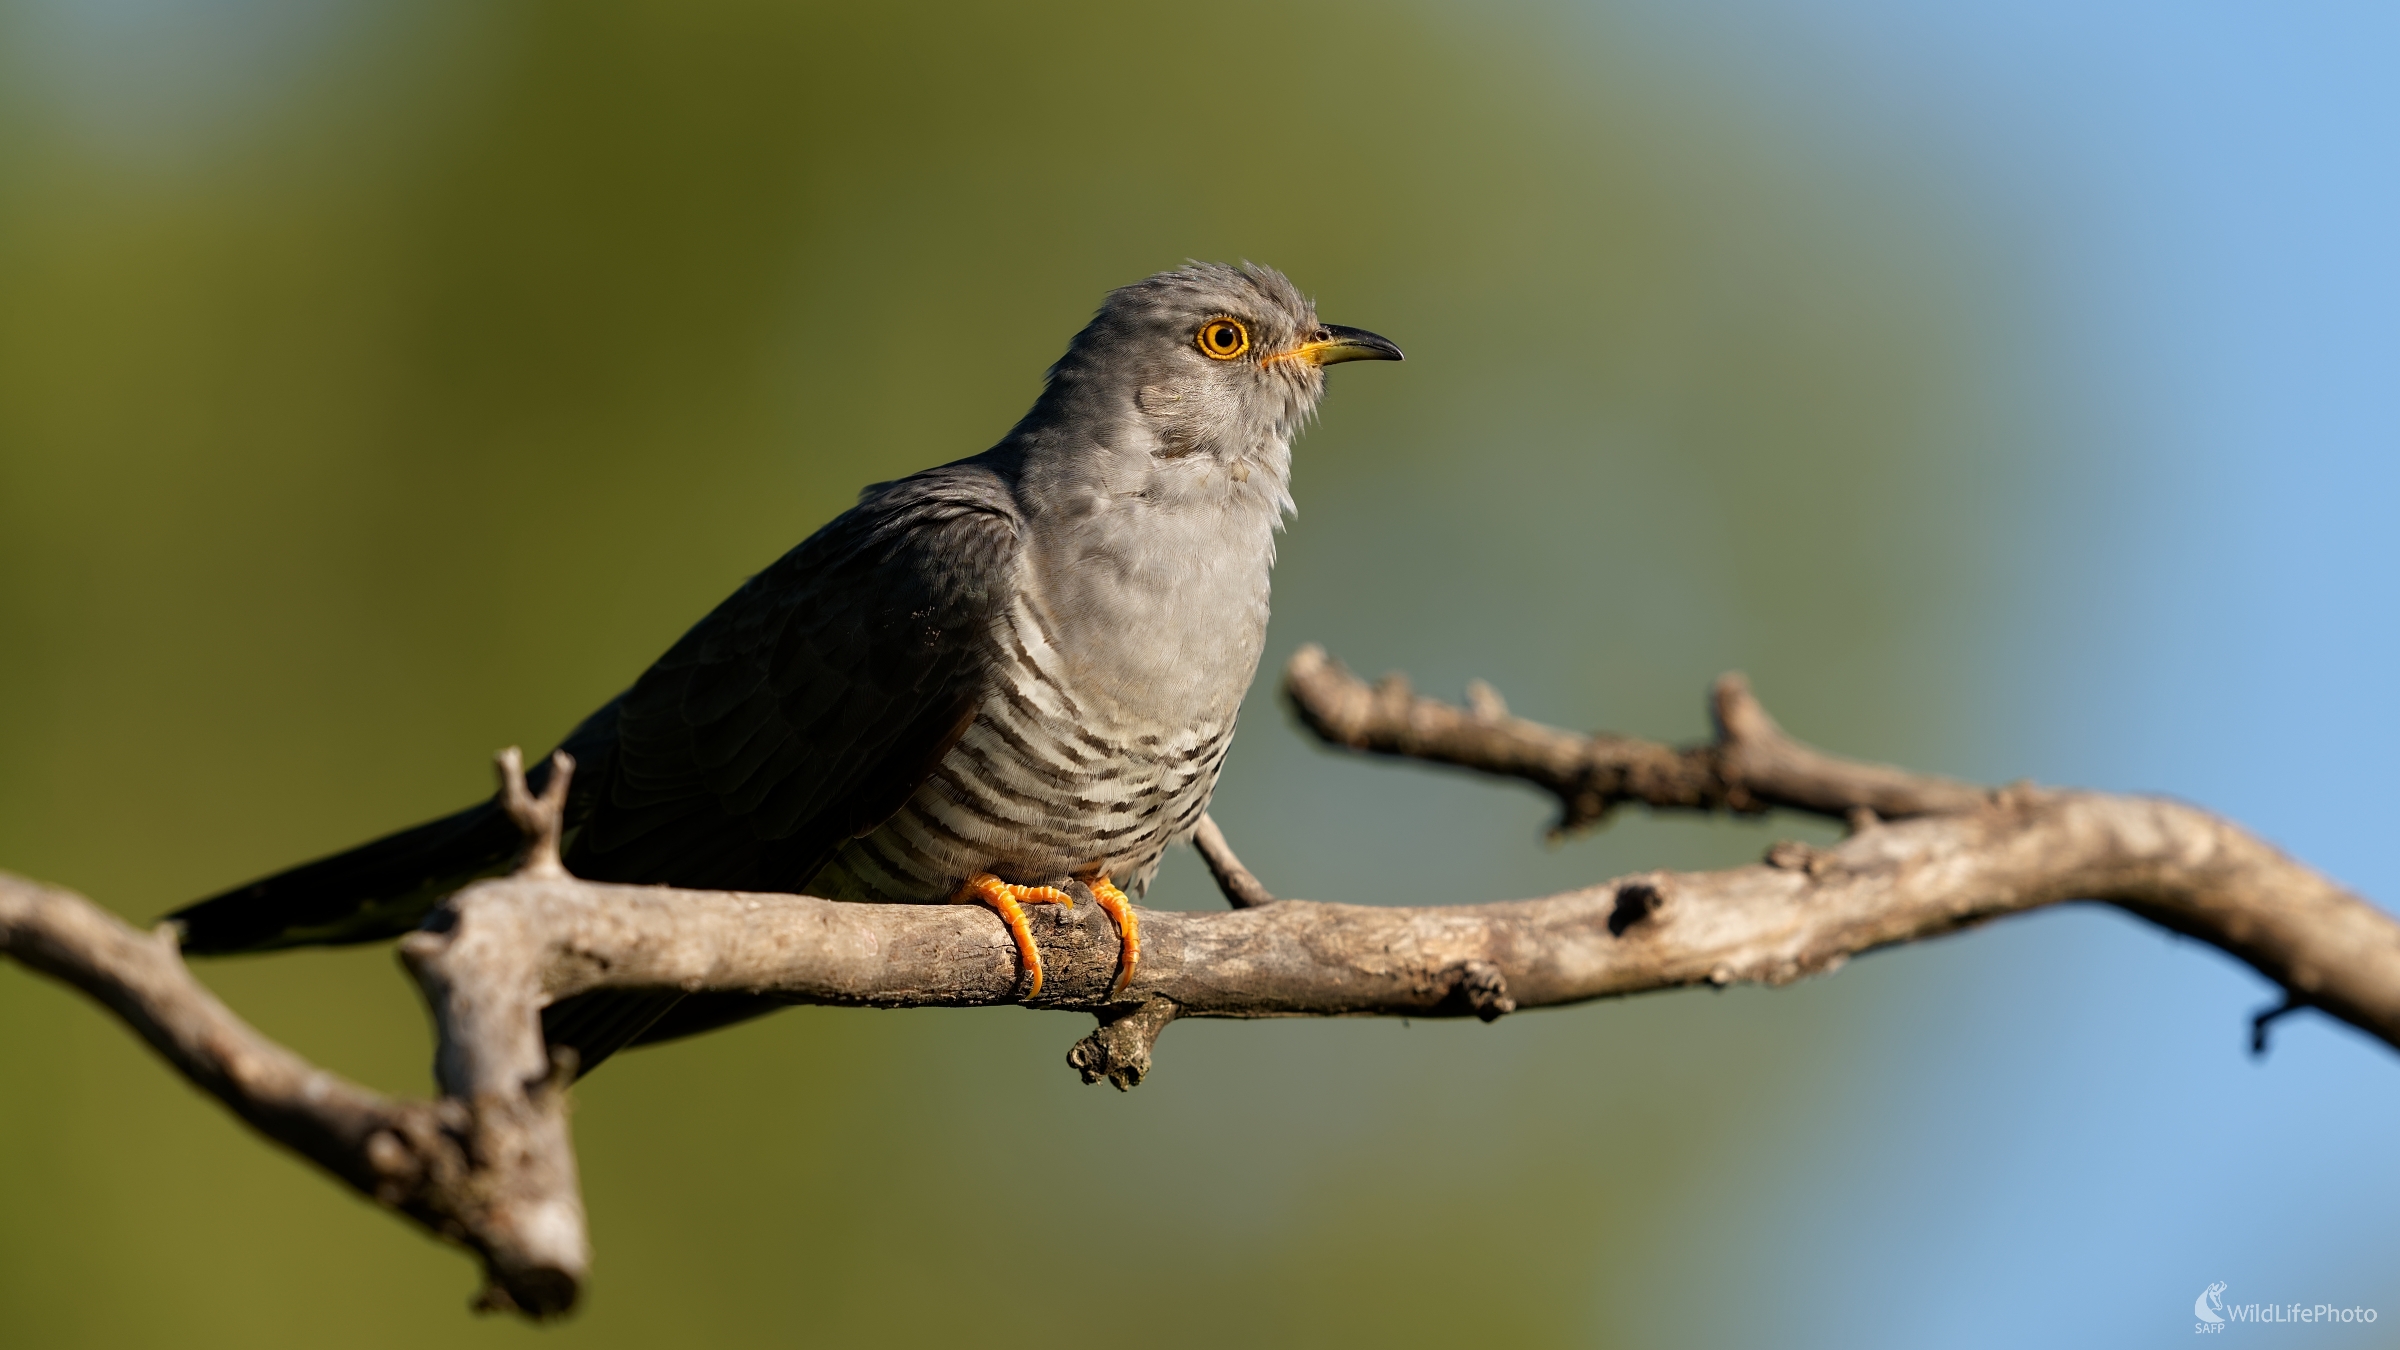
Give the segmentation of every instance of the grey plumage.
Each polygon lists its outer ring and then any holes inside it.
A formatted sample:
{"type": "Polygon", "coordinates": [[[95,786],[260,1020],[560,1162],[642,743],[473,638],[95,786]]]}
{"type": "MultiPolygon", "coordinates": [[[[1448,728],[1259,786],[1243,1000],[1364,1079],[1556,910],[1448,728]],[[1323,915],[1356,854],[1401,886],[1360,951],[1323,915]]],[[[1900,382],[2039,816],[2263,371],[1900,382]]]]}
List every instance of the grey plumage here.
{"type": "MultiPolygon", "coordinates": [[[[567,866],[593,879],[717,888],[809,891],[843,899],[913,902],[947,901],[974,872],[1037,886],[1098,874],[1139,895],[1168,845],[1190,835],[1212,791],[1264,641],[1275,530],[1289,510],[1290,441],[1323,394],[1325,363],[1399,353],[1373,334],[1321,325],[1307,299],[1272,269],[1194,264],[1115,291],[1050,372],[1040,400],[998,445],[980,455],[865,490],[857,504],[744,585],[567,741],[583,764],[574,784],[567,866]]],[[[493,827],[471,811],[196,905],[178,914],[192,951],[387,936],[447,858],[471,871],[492,865],[493,827]]],[[[672,997],[612,995],[552,1010],[551,1036],[581,1046],[587,1066],[643,1030],[672,997]]],[[[753,1010],[740,1004],[682,1009],[651,1034],[681,1033],[753,1010]]]]}

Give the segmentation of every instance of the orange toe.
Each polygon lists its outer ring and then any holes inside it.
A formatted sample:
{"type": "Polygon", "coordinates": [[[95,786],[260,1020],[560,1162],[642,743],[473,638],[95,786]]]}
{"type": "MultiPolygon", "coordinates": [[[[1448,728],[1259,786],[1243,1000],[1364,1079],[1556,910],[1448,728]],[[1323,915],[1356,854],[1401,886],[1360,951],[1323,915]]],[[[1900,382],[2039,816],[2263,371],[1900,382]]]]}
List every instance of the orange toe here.
{"type": "Polygon", "coordinates": [[[1043,966],[1022,905],[1029,903],[1073,905],[1072,897],[1055,887],[1014,885],[988,873],[980,873],[968,879],[953,897],[953,903],[983,904],[994,910],[1006,925],[1018,950],[1021,971],[1030,972],[1030,985],[1023,997],[1028,1000],[1038,995],[1044,980],[1043,966]]]}
{"type": "Polygon", "coordinates": [[[1117,975],[1110,992],[1112,996],[1124,992],[1138,965],[1141,947],[1138,918],[1127,896],[1102,872],[1079,878],[1091,890],[1099,904],[1116,925],[1121,939],[1120,961],[1117,975]]]}

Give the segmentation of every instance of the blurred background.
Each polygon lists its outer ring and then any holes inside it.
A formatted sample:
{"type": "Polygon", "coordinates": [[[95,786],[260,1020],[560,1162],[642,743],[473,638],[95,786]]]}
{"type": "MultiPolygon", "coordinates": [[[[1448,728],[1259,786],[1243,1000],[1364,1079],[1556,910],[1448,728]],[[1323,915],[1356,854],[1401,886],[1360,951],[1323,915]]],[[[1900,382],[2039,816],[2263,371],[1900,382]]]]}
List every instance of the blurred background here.
{"type": "MultiPolygon", "coordinates": [[[[881,479],[978,451],[1003,433],[1104,290],[1190,257],[1268,261],[1410,362],[1342,370],[1298,461],[1269,651],[1215,814],[1281,894],[1401,905],[1525,897],[1646,867],[1732,866],[1816,825],[1643,818],[1550,848],[1530,791],[1315,750],[1273,696],[1274,671],[1301,641],[1449,695],[1481,675],[1528,717],[1676,739],[1701,735],[1707,680],[1741,667],[1792,731],[1834,749],[1961,775],[2171,793],[2229,813],[2373,897],[2400,898],[2388,816],[2400,350],[2400,18],[2367,3],[1902,5],[1892,0],[1012,7],[308,0],[0,0],[0,866],[75,887],[132,919],[479,798],[498,745],[547,746],[737,583],[881,479]]],[[[1089,1021],[1046,1013],[807,1009],[615,1062],[579,1089],[577,1126],[599,1263],[585,1308],[558,1328],[471,1317],[472,1266],[249,1135],[79,996],[0,964],[0,1340],[32,1346],[921,1344],[2137,1345],[2187,1338],[2192,1297],[2380,1306],[2378,1327],[2235,1328],[2260,1343],[2366,1345],[2400,1340],[2395,1057],[2337,1023],[2294,1017],[2254,1061],[2246,1018],[2273,995],[2252,972],[2109,911],[2077,906],[1871,959],[1794,989],[1684,993],[1472,1023],[1178,1023],[1137,1092],[1082,1086],[1061,1058],[1089,1021]]],[[[323,1064],[394,1092],[429,1087],[426,1021],[387,946],[205,963],[200,973],[258,1025],[323,1064]]],[[[1196,859],[1176,853],[1151,903],[1219,905],[1196,859]]]]}

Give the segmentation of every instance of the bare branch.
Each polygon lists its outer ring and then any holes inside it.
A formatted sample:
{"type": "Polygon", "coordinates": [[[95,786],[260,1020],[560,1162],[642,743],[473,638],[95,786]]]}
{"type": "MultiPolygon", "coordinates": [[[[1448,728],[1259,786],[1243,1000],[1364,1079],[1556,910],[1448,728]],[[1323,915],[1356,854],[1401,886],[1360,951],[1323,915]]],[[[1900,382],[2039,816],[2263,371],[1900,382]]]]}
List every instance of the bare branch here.
{"type": "Polygon", "coordinates": [[[1531,782],[1553,793],[1562,805],[1556,832],[1571,831],[1600,821],[1619,803],[1643,803],[1654,807],[1755,812],[1782,806],[1840,818],[1856,808],[1889,819],[1971,810],[1989,800],[1990,791],[1972,784],[1831,756],[1790,738],[1763,709],[1739,674],[1721,677],[1711,694],[1718,736],[1711,744],[1681,748],[1607,733],[1575,734],[1509,715],[1496,692],[1483,684],[1467,709],[1415,695],[1405,677],[1391,674],[1370,687],[1313,644],[1300,648],[1286,667],[1285,689],[1302,721],[1324,741],[1351,749],[1428,761],[1531,782]]]}
{"type": "MultiPolygon", "coordinates": [[[[1034,1006],[1116,1015],[1163,997],[1183,1016],[1473,1015],[1504,998],[1530,1008],[1695,984],[1783,983],[1859,953],[2070,899],[2102,899],[2231,952],[2324,1010],[2400,1045],[2400,923],[2237,828],[2189,805],[2088,793],[2019,793],[1974,812],[1888,823],[1826,848],[1779,844],[1772,863],[1715,872],[1644,875],[1536,900],[1419,909],[1283,901],[1229,913],[1144,912],[1145,960],[1125,994],[1111,996],[1115,945],[1102,928],[1062,917],[1039,937],[1051,974],[1034,1006]]],[[[518,876],[480,882],[452,900],[450,927],[406,940],[411,963],[477,946],[492,953],[478,981],[524,980],[542,1002],[605,986],[761,993],[800,1003],[969,1006],[1017,1002],[1014,948],[995,918],[968,908],[853,905],[797,896],[689,891],[518,876]]],[[[500,1084],[540,1076],[530,1026],[494,1024],[527,1042],[491,1058],[500,1084]]]]}
{"type": "MultiPolygon", "coordinates": [[[[2255,1019],[2254,1043],[2263,1051],[2267,1025],[2302,1006],[2327,1011],[2400,1048],[2390,1008],[2400,1005],[2400,923],[2228,822],[2191,807],[2160,800],[2013,787],[1997,790],[1827,754],[1785,734],[1737,673],[1719,677],[1710,696],[1716,741],[1686,748],[1607,734],[1580,735],[1510,716],[1498,692],[1476,680],[1464,708],[1415,695],[1398,674],[1369,687],[1313,643],[1296,653],[1286,668],[1286,691],[1305,725],[1332,744],[1523,779],[1549,790],[1562,801],[1561,830],[1596,821],[1620,801],[1660,807],[1752,811],[1783,807],[1846,820],[1853,837],[1832,851],[1785,840],[1767,850],[1767,867],[1819,879],[1837,874],[1862,847],[1918,867],[1937,863],[1907,851],[1927,833],[1974,832],[1935,851],[1986,869],[2014,856],[2015,879],[1986,876],[2014,896],[1966,906],[1952,926],[2071,898],[2105,901],[2229,951],[2284,987],[2287,1001],[2255,1019]],[[2339,991],[2330,1002],[2317,994],[2320,984],[2339,991]]],[[[1629,933],[1662,904],[1667,888],[1638,880],[1620,882],[1612,929],[1629,933]]],[[[1935,935],[1943,928],[1911,926],[1905,916],[1922,887],[1899,886],[1872,919],[1892,935],[1871,946],[1935,935]]],[[[1829,969],[1844,957],[1836,952],[1794,970],[1829,969]]],[[[1728,965],[1729,978],[1775,978],[1728,965]]],[[[1694,878],[1667,878],[1686,891],[1694,878]]]]}
{"type": "Polygon", "coordinates": [[[143,934],[71,892],[0,873],[0,947],[25,965],[74,986],[111,1009],[179,1072],[226,1103],[253,1126],[370,1194],[384,1181],[365,1158],[366,1140],[391,1126],[395,1105],[379,1094],[312,1067],[251,1029],[192,978],[180,959],[170,927],[143,934]]]}
{"type": "MultiPolygon", "coordinates": [[[[1294,701],[1337,742],[1529,778],[1588,816],[1616,801],[1745,809],[1782,804],[1850,819],[1852,835],[1831,848],[1781,842],[1760,865],[1703,873],[1649,873],[1535,900],[1419,909],[1275,901],[1224,881],[1233,912],[1144,912],[1145,957],[1128,990],[1112,992],[1119,950],[1109,925],[1047,911],[1037,932],[1050,974],[1036,1007],[1093,1013],[1101,1025],[1068,1055],[1085,1080],[1130,1088],[1147,1074],[1157,1034],[1178,1017],[1480,1016],[1697,984],[1784,983],[1866,952],[2070,899],[2101,900],[2231,952],[2288,990],[2287,1006],[2316,1008],[2400,1047],[2400,922],[2226,821],[2178,802],[2090,793],[1984,789],[1829,757],[1785,737],[1736,680],[1718,684],[1719,742],[1682,752],[1626,738],[1578,737],[1510,717],[1487,689],[1474,712],[1412,697],[1395,681],[1370,691],[1312,649],[1294,662],[1294,701]]],[[[974,907],[845,904],[808,897],[591,884],[556,867],[555,839],[569,765],[559,761],[541,798],[527,792],[514,755],[501,756],[502,794],[530,840],[521,870],[462,889],[401,947],[436,1015],[441,1102],[392,1101],[313,1068],[241,1023],[189,975],[165,933],[144,936],[71,894],[0,874],[0,949],[85,991],[121,1015],[175,1067],[252,1124],[355,1187],[484,1258],[488,1305],[545,1316],[576,1301],[589,1260],[564,1098],[573,1067],[546,1055],[538,1015],[545,1004],[599,987],[737,992],[801,1003],[958,1007],[1019,1001],[1016,948],[995,916],[974,907]]],[[[1247,877],[1212,829],[1202,847],[1220,877],[1247,877]]]]}
{"type": "Polygon", "coordinates": [[[1246,909],[1273,902],[1275,898],[1242,863],[1211,816],[1203,811],[1193,842],[1230,906],[1236,909],[1246,909]]]}
{"type": "MultiPolygon", "coordinates": [[[[310,1065],[241,1021],[189,973],[166,927],[145,936],[78,895],[0,872],[0,951],[76,987],[110,1008],[186,1078],[221,1101],[259,1132],[318,1164],[352,1188],[482,1256],[490,1282],[482,1303],[546,1317],[573,1303],[587,1262],[549,1263],[516,1239],[493,1204],[493,1177],[522,1166],[521,1155],[489,1150],[505,1133],[481,1118],[482,1104],[454,1099],[432,1102],[393,1100],[310,1065]]],[[[561,1108],[560,1094],[545,1091],[540,1098],[554,1114],[561,1108]]],[[[581,1248],[581,1213],[577,1201],[572,1247],[581,1248]]],[[[572,1181],[572,1154],[558,1153],[572,1181]]]]}

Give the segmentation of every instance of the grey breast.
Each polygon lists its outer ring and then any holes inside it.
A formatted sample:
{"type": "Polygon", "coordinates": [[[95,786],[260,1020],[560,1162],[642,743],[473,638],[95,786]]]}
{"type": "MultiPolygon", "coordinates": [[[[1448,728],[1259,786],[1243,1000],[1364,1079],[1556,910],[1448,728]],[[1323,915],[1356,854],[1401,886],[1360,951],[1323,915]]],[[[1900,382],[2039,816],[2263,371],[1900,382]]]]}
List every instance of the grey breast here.
{"type": "Polygon", "coordinates": [[[1020,593],[996,625],[996,655],[990,685],[969,727],[907,803],[878,829],[842,849],[811,889],[833,898],[898,902],[946,900],[968,875],[988,871],[1024,884],[1049,884],[1098,870],[1136,896],[1146,889],[1167,846],[1191,835],[1211,795],[1236,727],[1233,706],[1187,709],[1194,716],[1172,721],[1088,690],[1079,698],[1063,644],[1035,600],[1020,593]]]}

